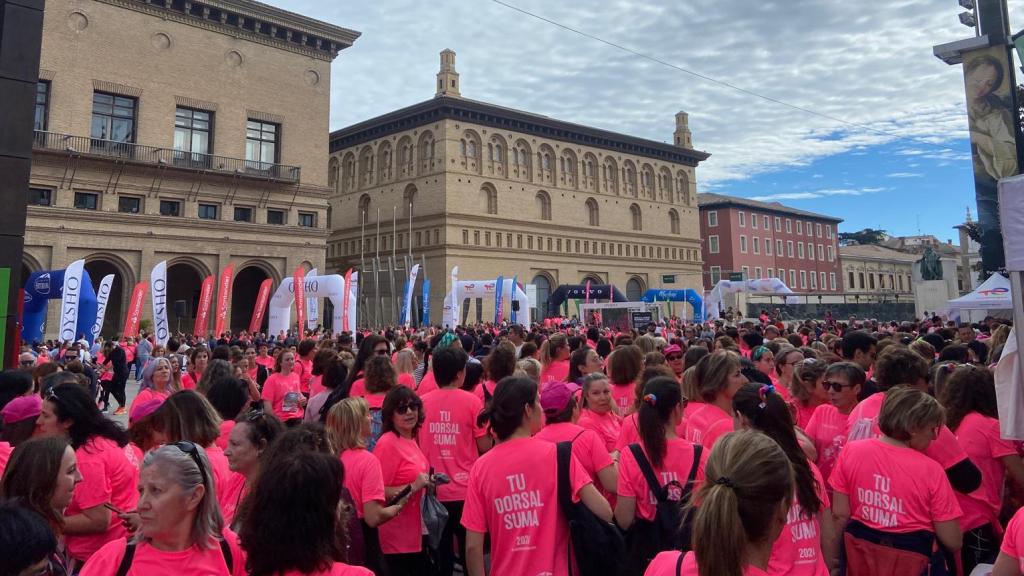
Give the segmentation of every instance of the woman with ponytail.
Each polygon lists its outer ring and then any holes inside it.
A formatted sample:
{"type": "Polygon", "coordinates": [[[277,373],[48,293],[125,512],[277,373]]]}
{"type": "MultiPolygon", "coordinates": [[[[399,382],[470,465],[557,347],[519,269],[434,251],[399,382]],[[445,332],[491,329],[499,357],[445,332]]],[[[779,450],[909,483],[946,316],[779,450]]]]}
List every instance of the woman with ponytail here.
{"type": "Polygon", "coordinates": [[[748,382],[742,371],[742,366],[738,354],[727,350],[719,350],[700,359],[695,367],[694,376],[703,404],[686,416],[686,438],[692,442],[701,444],[707,449],[711,449],[717,439],[733,429],[732,399],[739,388],[748,382]]]}
{"type": "Polygon", "coordinates": [[[678,436],[676,430],[683,417],[685,402],[679,385],[673,376],[661,376],[651,380],[644,385],[642,401],[637,412],[640,441],[622,449],[620,456],[620,472],[615,510],[616,523],[624,530],[630,530],[627,539],[630,550],[630,565],[636,574],[642,573],[644,566],[659,552],[673,548],[674,544],[685,545],[685,537],[662,533],[657,502],[659,495],[653,491],[644,472],[645,467],[652,470],[663,496],[682,507],[690,492],[704,480],[703,462],[708,458],[706,452],[689,441],[678,436]]]}
{"type": "Polygon", "coordinates": [[[772,385],[746,384],[733,397],[738,429],[750,429],[760,431],[777,442],[789,459],[794,472],[795,497],[787,516],[787,528],[773,546],[767,572],[772,575],[813,576],[828,576],[829,568],[835,559],[834,532],[831,517],[829,501],[820,471],[806,456],[798,441],[789,407],[772,385]]]}
{"type": "Polygon", "coordinates": [[[776,442],[759,432],[747,430],[725,434],[717,442],[708,459],[705,470],[707,479],[697,495],[700,506],[696,509],[693,525],[693,552],[668,551],[655,556],[644,576],[766,576],[773,544],[784,528],[794,489],[793,473],[789,458],[776,442]]]}

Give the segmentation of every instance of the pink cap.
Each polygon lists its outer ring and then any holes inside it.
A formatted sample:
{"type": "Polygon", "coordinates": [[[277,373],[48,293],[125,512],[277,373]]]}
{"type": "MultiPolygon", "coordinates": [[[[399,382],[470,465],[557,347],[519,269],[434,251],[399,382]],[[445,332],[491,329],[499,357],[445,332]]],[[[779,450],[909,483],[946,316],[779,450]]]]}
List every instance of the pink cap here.
{"type": "Polygon", "coordinates": [[[666,355],[674,353],[681,353],[682,351],[681,347],[676,344],[671,344],[662,350],[662,354],[666,355]]]}
{"type": "Polygon", "coordinates": [[[41,399],[39,395],[34,394],[29,396],[24,396],[18,397],[10,401],[2,410],[2,417],[4,424],[8,424],[24,420],[30,418],[34,418],[38,417],[41,411],[41,399]]]}
{"type": "Polygon", "coordinates": [[[129,416],[129,422],[135,422],[153,413],[161,406],[164,401],[162,398],[155,398],[142,403],[132,406],[129,416]]]}
{"type": "Polygon", "coordinates": [[[578,384],[561,381],[551,381],[545,385],[540,395],[540,400],[541,406],[546,414],[554,415],[560,413],[564,410],[575,393],[582,389],[578,384]]]}

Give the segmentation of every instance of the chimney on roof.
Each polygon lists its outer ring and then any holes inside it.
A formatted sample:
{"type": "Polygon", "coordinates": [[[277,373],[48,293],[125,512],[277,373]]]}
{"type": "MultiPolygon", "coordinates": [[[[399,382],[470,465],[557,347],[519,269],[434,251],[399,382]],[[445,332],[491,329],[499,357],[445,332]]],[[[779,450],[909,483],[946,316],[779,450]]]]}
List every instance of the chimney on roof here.
{"type": "Polygon", "coordinates": [[[678,147],[690,149],[692,148],[692,134],[688,127],[688,115],[685,111],[680,111],[675,115],[676,127],[674,134],[674,145],[678,147]]]}
{"type": "Polygon", "coordinates": [[[440,69],[437,75],[437,90],[435,97],[447,96],[460,97],[459,84],[459,75],[455,69],[455,60],[456,54],[453,50],[445,49],[440,54],[440,69]]]}

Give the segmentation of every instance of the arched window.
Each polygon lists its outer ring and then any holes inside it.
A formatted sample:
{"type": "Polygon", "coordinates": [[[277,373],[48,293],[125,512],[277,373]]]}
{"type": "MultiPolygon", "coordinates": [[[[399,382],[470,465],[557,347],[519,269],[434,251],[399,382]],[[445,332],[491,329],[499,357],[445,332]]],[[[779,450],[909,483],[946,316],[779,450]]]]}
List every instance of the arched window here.
{"type": "Polygon", "coordinates": [[[498,214],[498,202],[496,189],[491,184],[484,184],[481,188],[482,204],[486,206],[487,214],[498,214]]]}
{"type": "Polygon", "coordinates": [[[491,160],[498,162],[503,162],[503,150],[501,144],[495,144],[494,149],[494,154],[491,160]]]}
{"type": "Polygon", "coordinates": [[[548,303],[551,293],[551,282],[547,276],[543,274],[537,274],[532,281],[536,288],[536,296],[537,310],[541,316],[546,316],[548,312],[548,303]]]}
{"type": "Polygon", "coordinates": [[[340,165],[337,158],[333,157],[329,162],[328,181],[328,186],[332,188],[337,192],[339,188],[340,172],[340,165]]]}
{"type": "Polygon", "coordinates": [[[640,301],[643,295],[644,289],[642,281],[636,277],[628,279],[626,286],[626,295],[628,300],[632,302],[640,301]]]}
{"type": "Polygon", "coordinates": [[[680,218],[678,212],[674,209],[670,209],[668,213],[669,217],[670,229],[672,234],[680,234],[680,218]]]}
{"type": "Polygon", "coordinates": [[[464,157],[467,156],[467,142],[463,139],[461,140],[460,141],[460,155],[464,157]]]}
{"type": "Polygon", "coordinates": [[[367,194],[365,194],[360,197],[359,204],[359,208],[360,222],[365,223],[369,221],[369,214],[371,202],[371,197],[367,194]]]}
{"type": "Polygon", "coordinates": [[[477,157],[477,151],[475,142],[471,141],[467,143],[467,152],[466,154],[468,157],[475,158],[477,157]]]}
{"type": "Polygon", "coordinates": [[[677,173],[676,191],[680,202],[689,206],[693,206],[693,199],[691,194],[689,177],[685,171],[680,170],[677,173]]]}
{"type": "Polygon", "coordinates": [[[414,213],[414,206],[417,193],[417,189],[415,185],[410,184],[405,189],[403,196],[403,203],[402,212],[404,217],[407,218],[411,217],[414,213]]]}
{"type": "Polygon", "coordinates": [[[551,211],[551,203],[550,196],[544,191],[539,191],[536,196],[536,200],[539,214],[541,220],[552,220],[551,211]]]}
{"type": "Polygon", "coordinates": [[[642,215],[640,207],[636,204],[632,204],[630,208],[632,224],[632,230],[637,231],[642,231],[642,215]]]}
{"type": "Polygon", "coordinates": [[[599,217],[599,206],[595,199],[590,198],[585,202],[588,216],[588,224],[591,226],[600,226],[599,217]]]}
{"type": "Polygon", "coordinates": [[[546,170],[551,168],[551,159],[550,155],[545,153],[542,157],[542,165],[543,169],[547,169],[546,170]]]}

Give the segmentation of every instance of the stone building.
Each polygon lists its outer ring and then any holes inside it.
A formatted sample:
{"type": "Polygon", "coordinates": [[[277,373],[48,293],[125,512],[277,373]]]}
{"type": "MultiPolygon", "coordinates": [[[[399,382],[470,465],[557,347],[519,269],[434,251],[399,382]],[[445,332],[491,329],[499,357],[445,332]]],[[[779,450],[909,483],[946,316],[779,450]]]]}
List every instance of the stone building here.
{"type": "MultiPolygon", "coordinates": [[[[329,181],[333,189],[331,204],[335,216],[326,259],[330,269],[362,269],[362,312],[384,324],[396,318],[391,279],[383,274],[373,281],[376,256],[378,269],[404,269],[406,256],[424,265],[431,284],[431,321],[440,322],[443,298],[451,286],[450,269],[458,265],[460,279],[479,280],[518,276],[520,283],[536,285],[536,303],[543,311],[550,291],[561,284],[610,283],[634,300],[649,288],[700,288],[700,251],[694,169],[708,154],[693,150],[685,112],[677,114],[673,145],[592,128],[461,97],[454,51],[443,50],[434,98],[331,133],[329,181]],[[390,265],[393,251],[401,264],[390,265]]],[[[490,320],[494,302],[483,302],[477,317],[490,320]]],[[[399,290],[404,281],[404,270],[394,273],[399,290]]]]}
{"type": "Polygon", "coordinates": [[[920,256],[877,245],[846,245],[839,249],[846,291],[850,294],[880,294],[891,295],[897,298],[903,297],[908,301],[913,299],[913,264],[920,256]]]}
{"type": "MultiPolygon", "coordinates": [[[[258,286],[265,277],[278,282],[300,265],[323,268],[330,218],[328,176],[326,168],[331,62],[358,38],[359,33],[249,0],[50,0],[46,3],[40,77],[36,102],[34,149],[23,273],[62,268],[82,257],[94,283],[113,272],[115,279],[103,333],[109,336],[120,331],[134,283],[147,280],[156,262],[168,260],[168,301],[185,303],[171,308],[170,328],[192,331],[201,281],[233,262],[236,271],[229,324],[234,330],[248,326],[258,286]]],[[[54,324],[56,306],[51,306],[50,327],[54,324]]]]}

